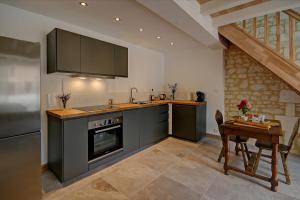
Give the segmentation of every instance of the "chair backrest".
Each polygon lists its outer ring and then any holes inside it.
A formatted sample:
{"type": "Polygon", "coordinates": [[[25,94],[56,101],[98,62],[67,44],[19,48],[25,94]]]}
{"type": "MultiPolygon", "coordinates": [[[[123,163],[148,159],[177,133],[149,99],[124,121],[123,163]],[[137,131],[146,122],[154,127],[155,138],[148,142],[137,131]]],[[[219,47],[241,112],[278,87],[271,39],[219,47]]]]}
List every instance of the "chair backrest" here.
{"type": "Polygon", "coordinates": [[[294,126],[293,131],[288,143],[288,148],[289,152],[292,147],[294,141],[298,133],[298,131],[300,123],[300,118],[298,118],[294,126]]]}
{"type": "Polygon", "coordinates": [[[222,113],[218,110],[217,110],[215,115],[215,119],[218,125],[219,132],[222,137],[223,137],[223,129],[221,125],[222,125],[224,121],[223,122],[223,117],[222,113]]]}

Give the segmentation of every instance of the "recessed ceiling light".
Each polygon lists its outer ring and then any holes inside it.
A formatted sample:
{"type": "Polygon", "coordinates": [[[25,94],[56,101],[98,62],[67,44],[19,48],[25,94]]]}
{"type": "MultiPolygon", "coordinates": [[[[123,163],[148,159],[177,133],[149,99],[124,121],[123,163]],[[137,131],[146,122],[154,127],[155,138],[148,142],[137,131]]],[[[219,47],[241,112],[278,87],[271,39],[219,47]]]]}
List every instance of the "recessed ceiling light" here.
{"type": "Polygon", "coordinates": [[[103,80],[100,78],[96,78],[97,81],[103,80]]]}
{"type": "Polygon", "coordinates": [[[79,79],[84,80],[87,78],[85,77],[78,77],[79,79]]]}
{"type": "Polygon", "coordinates": [[[116,21],[120,21],[120,18],[118,17],[115,18],[116,21]]]}
{"type": "Polygon", "coordinates": [[[172,47],[174,44],[174,42],[169,43],[171,44],[172,47]]]}
{"type": "Polygon", "coordinates": [[[85,2],[80,2],[80,5],[83,6],[87,6],[89,5],[85,2]]]}
{"type": "Polygon", "coordinates": [[[142,32],[143,32],[143,28],[139,28],[139,31],[142,32]]]}
{"type": "Polygon", "coordinates": [[[162,38],[160,36],[156,36],[157,40],[158,39],[162,38]]]}

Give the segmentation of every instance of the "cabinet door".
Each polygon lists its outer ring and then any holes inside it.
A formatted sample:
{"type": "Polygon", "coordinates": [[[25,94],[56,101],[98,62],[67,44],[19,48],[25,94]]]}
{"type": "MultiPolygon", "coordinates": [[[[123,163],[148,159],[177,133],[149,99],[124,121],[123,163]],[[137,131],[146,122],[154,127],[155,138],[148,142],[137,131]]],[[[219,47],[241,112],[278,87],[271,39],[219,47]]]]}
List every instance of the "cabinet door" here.
{"type": "Polygon", "coordinates": [[[195,106],[183,105],[173,105],[173,116],[172,131],[174,136],[186,139],[195,141],[196,139],[196,110],[195,106]]]}
{"type": "Polygon", "coordinates": [[[123,114],[123,138],[124,150],[127,154],[127,152],[131,152],[139,149],[140,145],[140,140],[139,142],[140,136],[140,121],[142,120],[141,118],[140,111],[138,110],[131,110],[127,111],[124,111],[123,114]]]}
{"type": "Polygon", "coordinates": [[[0,173],[1,171],[0,180],[0,199],[5,200],[17,199],[28,200],[39,200],[42,198],[41,189],[41,174],[40,147],[41,139],[39,131],[38,133],[22,135],[23,136],[12,137],[4,139],[0,139],[0,173]]]}
{"type": "Polygon", "coordinates": [[[128,77],[128,48],[123,47],[115,45],[115,65],[114,72],[116,76],[124,77],[128,77]]]}
{"type": "Polygon", "coordinates": [[[154,113],[152,108],[145,108],[141,110],[141,114],[142,118],[141,127],[140,142],[140,146],[143,147],[152,144],[155,140],[155,128],[154,113]]]}
{"type": "Polygon", "coordinates": [[[142,116],[141,128],[140,143],[142,147],[145,146],[152,144],[159,141],[164,138],[168,135],[168,107],[167,105],[165,106],[159,106],[148,108],[143,109],[142,112],[141,116],[142,116]]]}
{"type": "Polygon", "coordinates": [[[200,105],[196,107],[197,113],[197,119],[196,123],[197,123],[196,129],[197,133],[197,140],[199,140],[204,137],[205,137],[206,133],[206,105],[200,105]]]}
{"type": "Polygon", "coordinates": [[[77,119],[72,119],[64,121],[64,130],[63,146],[64,144],[63,151],[63,173],[64,181],[69,180],[82,174],[88,171],[88,122],[87,118],[81,118],[77,119]]]}
{"type": "Polygon", "coordinates": [[[155,128],[155,142],[159,141],[163,139],[168,136],[168,105],[164,105],[156,107],[155,108],[155,114],[154,118],[155,122],[154,126],[155,128]]]}
{"type": "Polygon", "coordinates": [[[99,75],[113,75],[114,73],[114,45],[106,42],[83,36],[82,35],[81,41],[82,49],[81,47],[82,61],[81,59],[82,65],[82,73],[92,74],[99,75]]]}
{"type": "MultiPolygon", "coordinates": [[[[56,54],[57,58],[56,65],[57,71],[66,72],[76,72],[80,73],[81,71],[81,52],[80,39],[80,35],[70,32],[58,29],[57,30],[57,42],[57,50],[56,54]]],[[[54,44],[47,44],[50,45],[56,45],[54,44]]]]}

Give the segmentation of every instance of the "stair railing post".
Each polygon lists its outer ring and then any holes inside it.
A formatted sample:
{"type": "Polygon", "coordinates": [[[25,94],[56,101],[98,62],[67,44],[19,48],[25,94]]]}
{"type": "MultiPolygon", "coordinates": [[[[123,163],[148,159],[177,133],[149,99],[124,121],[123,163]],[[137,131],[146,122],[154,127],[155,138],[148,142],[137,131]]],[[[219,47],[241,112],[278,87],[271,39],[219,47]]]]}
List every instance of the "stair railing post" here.
{"type": "Polygon", "coordinates": [[[256,39],[256,17],[254,17],[253,20],[253,34],[256,39]]]}
{"type": "Polygon", "coordinates": [[[281,30],[280,14],[280,12],[277,12],[276,15],[276,50],[280,55],[280,49],[281,43],[280,45],[281,41],[281,35],[280,30],[281,32],[280,28],[281,30]]]}
{"type": "Polygon", "coordinates": [[[266,44],[267,46],[269,42],[269,39],[268,35],[269,37],[269,33],[268,29],[269,31],[268,22],[268,17],[266,14],[264,17],[264,41],[266,44]]]}
{"type": "Polygon", "coordinates": [[[296,23],[294,18],[290,16],[289,17],[289,58],[291,62],[294,62],[295,60],[295,46],[294,42],[295,44],[294,37],[295,27],[295,23],[296,23]]]}

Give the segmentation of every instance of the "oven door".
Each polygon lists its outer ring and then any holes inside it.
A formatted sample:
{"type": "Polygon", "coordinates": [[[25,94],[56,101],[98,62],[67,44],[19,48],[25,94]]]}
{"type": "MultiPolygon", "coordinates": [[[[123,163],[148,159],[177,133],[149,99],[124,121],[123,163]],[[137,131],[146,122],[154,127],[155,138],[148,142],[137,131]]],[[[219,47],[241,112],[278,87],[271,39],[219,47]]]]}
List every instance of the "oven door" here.
{"type": "Polygon", "coordinates": [[[88,138],[89,147],[88,145],[89,151],[89,161],[93,161],[107,157],[107,156],[120,151],[123,150],[123,140],[122,125],[120,124],[115,124],[113,125],[96,129],[89,130],[89,140],[88,138]]]}

